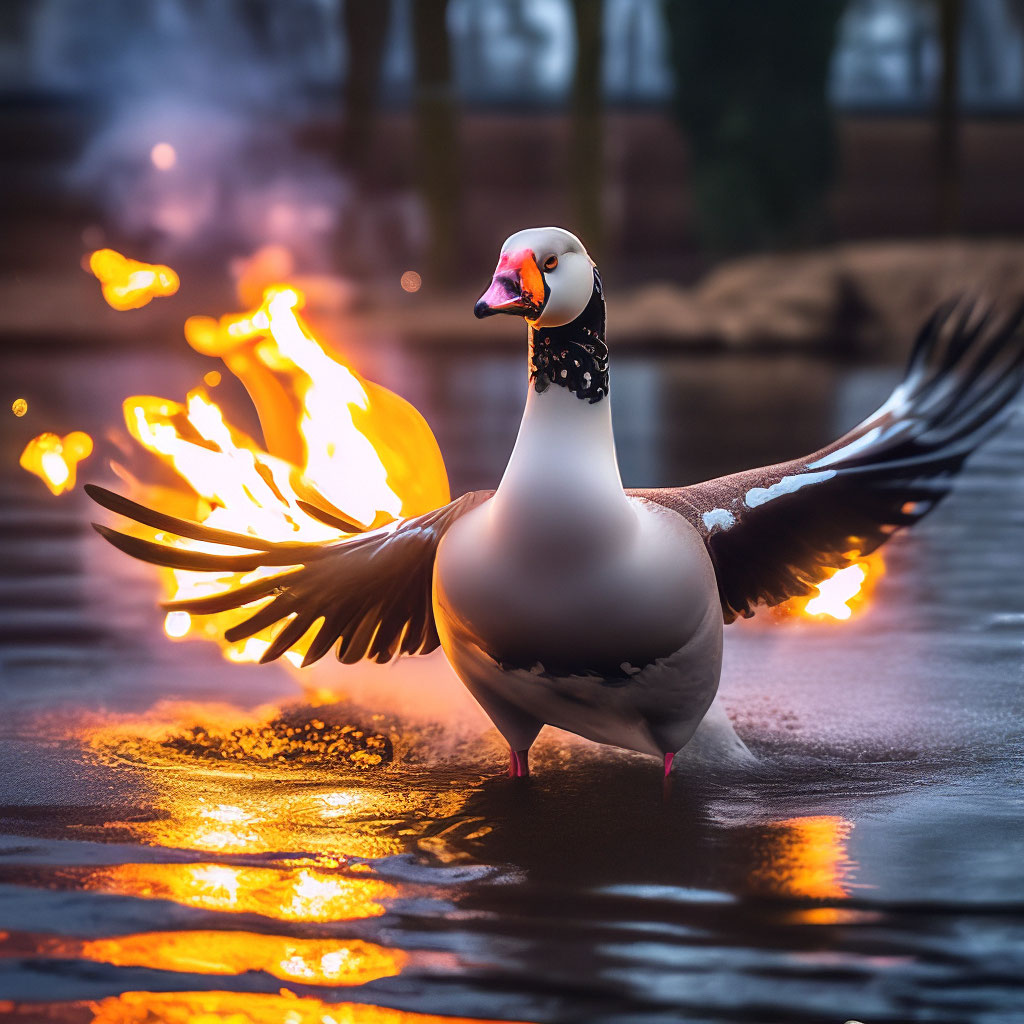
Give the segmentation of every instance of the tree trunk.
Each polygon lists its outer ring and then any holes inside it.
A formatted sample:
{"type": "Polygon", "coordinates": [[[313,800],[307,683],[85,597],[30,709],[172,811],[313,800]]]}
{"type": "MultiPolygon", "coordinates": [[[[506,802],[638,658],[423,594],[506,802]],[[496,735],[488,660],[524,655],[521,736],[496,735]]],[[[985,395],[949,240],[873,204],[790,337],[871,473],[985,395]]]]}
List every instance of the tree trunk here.
{"type": "Polygon", "coordinates": [[[415,0],[412,6],[416,80],[415,109],[417,128],[418,177],[427,215],[429,236],[425,277],[436,283],[447,284],[454,278],[457,235],[458,163],[455,115],[451,77],[450,47],[446,22],[448,0],[415,0]]]}
{"type": "Polygon", "coordinates": [[[577,56],[572,90],[570,148],[568,164],[569,188],[572,198],[573,230],[583,241],[591,255],[599,262],[604,249],[603,186],[604,179],[602,69],[603,4],[600,0],[573,0],[577,42],[577,56]]]}
{"type": "Polygon", "coordinates": [[[391,0],[376,0],[372,3],[360,3],[356,0],[345,0],[343,7],[343,29],[348,48],[348,74],[344,86],[344,125],[340,140],[340,163],[352,171],[363,186],[376,121],[377,101],[384,50],[391,14],[391,0]]]}
{"type": "Polygon", "coordinates": [[[959,78],[960,32],[963,14],[963,0],[938,0],[942,57],[942,69],[936,117],[937,223],[940,233],[955,233],[960,226],[961,204],[959,134],[959,78]]]}

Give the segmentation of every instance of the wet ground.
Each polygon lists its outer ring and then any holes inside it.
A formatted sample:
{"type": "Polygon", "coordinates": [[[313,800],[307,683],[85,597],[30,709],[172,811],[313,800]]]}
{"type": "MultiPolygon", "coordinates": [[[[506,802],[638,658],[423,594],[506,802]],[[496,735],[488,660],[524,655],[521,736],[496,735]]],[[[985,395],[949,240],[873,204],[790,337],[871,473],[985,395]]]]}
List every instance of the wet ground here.
{"type": "MultiPolygon", "coordinates": [[[[757,620],[728,629],[722,700],[762,767],[750,778],[683,764],[666,799],[655,762],[552,734],[542,736],[529,783],[506,780],[503,748],[437,658],[383,670],[319,668],[314,684],[350,694],[359,706],[312,701],[288,668],[228,665],[211,644],[169,641],[162,632],[156,578],[107,547],[86,526],[93,513],[80,493],[55,499],[15,464],[25,433],[86,428],[100,443],[83,476],[109,482],[107,427],[116,424],[122,397],[145,391],[179,397],[206,367],[189,355],[89,351],[7,359],[4,385],[30,399],[29,417],[5,421],[0,468],[0,1017],[14,1021],[407,1022],[443,1019],[616,1022],[1006,1022],[1024,1020],[1024,807],[1019,786],[1024,730],[1024,416],[973,461],[952,498],[914,532],[887,545],[887,568],[868,606],[847,623],[757,620]],[[390,763],[360,766],[349,752],[371,734],[394,753],[390,763]]],[[[613,395],[625,483],[682,482],[812,449],[869,411],[894,382],[894,371],[842,368],[793,356],[673,359],[632,354],[613,363],[613,395]]],[[[512,444],[522,398],[522,352],[409,355],[385,346],[360,354],[369,375],[408,394],[433,422],[457,490],[494,483],[512,444]]],[[[238,394],[225,385],[224,403],[239,415],[238,394]]]]}

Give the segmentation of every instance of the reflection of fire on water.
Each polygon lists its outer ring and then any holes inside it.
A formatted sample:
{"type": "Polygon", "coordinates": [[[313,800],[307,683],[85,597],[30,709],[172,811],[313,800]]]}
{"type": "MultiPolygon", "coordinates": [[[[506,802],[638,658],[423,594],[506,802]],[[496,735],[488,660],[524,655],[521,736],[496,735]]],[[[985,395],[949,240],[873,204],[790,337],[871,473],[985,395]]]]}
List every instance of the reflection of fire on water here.
{"type": "Polygon", "coordinates": [[[152,1024],[155,1020],[165,1024],[266,1024],[500,1024],[496,1021],[418,1013],[356,1003],[323,1002],[314,998],[298,997],[283,989],[280,994],[233,993],[223,992],[159,993],[133,992],[94,1003],[92,1024],[152,1024]]]}
{"type": "MultiPolygon", "coordinates": [[[[847,840],[854,823],[833,814],[782,819],[771,824],[765,837],[766,843],[762,861],[750,874],[750,884],[755,892],[791,899],[819,901],[829,904],[844,900],[849,894],[850,880],[854,867],[847,853],[847,840]]],[[[825,905],[800,908],[792,912],[791,916],[795,923],[817,925],[835,924],[856,918],[857,912],[841,906],[825,905]]]]}
{"type": "Polygon", "coordinates": [[[335,868],[309,866],[292,868],[239,866],[219,863],[199,864],[127,864],[91,873],[83,885],[90,890],[152,899],[171,900],[183,906],[229,913],[249,913],[287,922],[322,922],[360,920],[384,915],[381,900],[397,897],[397,891],[392,885],[372,877],[356,877],[335,868]]]}
{"type": "Polygon", "coordinates": [[[356,939],[320,939],[227,930],[146,932],[89,941],[59,937],[41,940],[35,952],[52,957],[85,960],[121,967],[140,967],[193,974],[231,975],[260,970],[284,981],[337,986],[355,986],[399,974],[408,959],[408,954],[356,939]]]}
{"type": "MultiPolygon", "coordinates": [[[[95,892],[173,903],[180,907],[224,916],[195,930],[156,930],[92,940],[45,940],[38,954],[184,974],[259,978],[259,972],[292,985],[355,986],[400,974],[423,955],[335,933],[348,922],[367,922],[384,916],[387,902],[406,894],[403,885],[377,876],[376,860],[408,852],[412,833],[428,847],[432,832],[450,829],[462,816],[470,789],[425,780],[422,788],[406,778],[401,786],[364,785],[359,777],[340,778],[337,758],[297,728],[241,767],[233,760],[205,760],[190,749],[208,742],[189,730],[189,751],[173,741],[183,733],[164,711],[162,725],[153,716],[101,726],[90,737],[94,752],[134,764],[151,793],[151,812],[143,818],[108,823],[145,848],[166,851],[158,861],[68,869],[78,887],[95,892]],[[252,917],[263,922],[257,931],[248,931],[252,917]]],[[[97,1021],[268,1022],[453,1022],[456,1018],[409,1014],[364,1004],[325,1003],[280,989],[280,995],[229,992],[168,994],[130,993],[94,1004],[97,1021]]],[[[216,735],[218,715],[189,706],[184,721],[202,720],[201,737],[216,735]]],[[[219,719],[237,723],[241,716],[222,708],[219,719]]],[[[258,747],[265,742],[253,726],[250,738],[258,747]]],[[[251,713],[253,722],[266,719],[266,708],[251,713]]],[[[430,954],[432,964],[445,963],[446,954],[430,954]]]]}
{"type": "MultiPolygon", "coordinates": [[[[117,824],[146,845],[224,855],[265,855],[301,849],[311,860],[288,859],[289,865],[312,873],[304,877],[306,889],[319,880],[332,886],[341,850],[345,857],[378,858],[405,852],[412,836],[428,840],[434,828],[448,828],[459,821],[472,788],[405,775],[401,786],[379,775],[385,761],[367,740],[385,741],[390,759],[392,737],[403,745],[403,758],[417,741],[415,731],[388,729],[380,715],[365,716],[376,729],[346,724],[352,709],[346,704],[320,709],[295,709],[284,714],[262,706],[247,713],[231,706],[161,705],[143,717],[106,722],[91,729],[87,740],[94,755],[107,763],[136,768],[150,793],[155,813],[148,819],[117,824]],[[413,831],[396,832],[394,822],[407,819],[418,823],[413,831]]],[[[217,863],[209,869],[237,879],[244,869],[217,863]]],[[[277,893],[277,902],[291,903],[292,889],[277,893]]]]}

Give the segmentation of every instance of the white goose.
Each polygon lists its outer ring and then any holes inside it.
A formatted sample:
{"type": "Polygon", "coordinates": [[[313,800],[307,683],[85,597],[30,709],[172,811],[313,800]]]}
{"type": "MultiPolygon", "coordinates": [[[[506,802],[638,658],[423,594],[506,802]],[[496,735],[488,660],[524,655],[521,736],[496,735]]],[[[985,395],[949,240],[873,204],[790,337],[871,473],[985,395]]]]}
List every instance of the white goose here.
{"type": "Polygon", "coordinates": [[[812,590],[828,573],[873,550],[897,529],[915,522],[949,491],[954,472],[1000,421],[1024,376],[1021,311],[1000,319],[959,302],[940,309],[920,331],[904,380],[881,408],[833,445],[804,458],[685,487],[624,491],[620,480],[611,422],[604,300],[600,276],[579,239],[561,228],[523,230],[505,241],[491,285],[474,307],[478,318],[500,313],[523,316],[529,328],[528,396],[516,445],[497,491],[468,493],[441,509],[373,531],[319,544],[277,544],[177,520],[92,485],[86,489],[101,505],[165,532],[246,551],[212,555],[140,540],[97,525],[101,535],[136,558],[179,569],[249,571],[263,565],[288,567],[282,573],[215,596],[172,603],[167,608],[205,614],[264,601],[226,636],[236,641],[287,618],[262,660],[273,661],[322,619],[303,664],[312,663],[335,646],[342,662],[426,653],[441,645],[452,667],[510,745],[510,775],[528,775],[528,749],[546,723],[599,742],[660,756],[667,775],[675,754],[690,740],[716,695],[721,667],[723,623],[812,590]]]}

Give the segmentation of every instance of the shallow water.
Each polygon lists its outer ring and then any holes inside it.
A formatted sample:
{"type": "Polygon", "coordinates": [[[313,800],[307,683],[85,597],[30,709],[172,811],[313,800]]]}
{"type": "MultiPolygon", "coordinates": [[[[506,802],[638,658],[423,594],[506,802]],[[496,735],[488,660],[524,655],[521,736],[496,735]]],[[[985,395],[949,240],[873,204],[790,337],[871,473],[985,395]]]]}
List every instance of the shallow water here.
{"type": "MultiPolygon", "coordinates": [[[[85,525],[92,513],[80,495],[55,500],[15,465],[21,436],[5,429],[0,474],[0,693],[0,1015],[12,1020],[386,1022],[460,1018],[532,1021],[1018,1021],[1024,1018],[1024,812],[1018,781],[1024,746],[1024,417],[972,461],[954,496],[918,528],[886,546],[887,568],[868,607],[847,623],[757,620],[728,629],[722,699],[761,767],[745,779],[685,763],[663,795],[658,764],[547,731],[525,785],[503,778],[503,748],[436,657],[376,673],[328,666],[315,677],[357,697],[361,706],[312,703],[287,669],[227,665],[211,645],[164,638],[153,576],[104,546],[85,525]],[[344,724],[386,737],[395,757],[379,767],[356,768],[345,756],[344,724]]],[[[632,356],[616,358],[613,401],[626,484],[681,482],[812,449],[869,411],[894,382],[892,371],[841,368],[796,357],[664,359],[632,356]]],[[[408,394],[435,424],[457,490],[494,483],[514,438],[522,395],[521,354],[418,356],[383,347],[362,355],[364,369],[408,394]]],[[[102,438],[127,393],[181,394],[198,377],[196,359],[153,353],[23,358],[8,364],[13,389],[30,397],[29,431],[80,428],[102,438]]],[[[85,478],[104,478],[102,444],[85,478]]]]}

